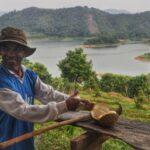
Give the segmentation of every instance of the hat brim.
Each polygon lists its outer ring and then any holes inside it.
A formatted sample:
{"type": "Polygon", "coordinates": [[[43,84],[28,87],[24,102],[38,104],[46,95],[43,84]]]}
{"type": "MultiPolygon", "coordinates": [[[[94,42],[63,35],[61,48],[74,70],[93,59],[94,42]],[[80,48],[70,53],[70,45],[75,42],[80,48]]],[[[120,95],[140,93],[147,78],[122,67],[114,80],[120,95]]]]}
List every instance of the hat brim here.
{"type": "Polygon", "coordinates": [[[36,48],[32,48],[23,43],[20,42],[16,40],[9,39],[7,40],[0,40],[0,44],[7,42],[11,42],[16,43],[24,47],[25,51],[25,57],[27,57],[33,54],[36,50],[36,48]]]}

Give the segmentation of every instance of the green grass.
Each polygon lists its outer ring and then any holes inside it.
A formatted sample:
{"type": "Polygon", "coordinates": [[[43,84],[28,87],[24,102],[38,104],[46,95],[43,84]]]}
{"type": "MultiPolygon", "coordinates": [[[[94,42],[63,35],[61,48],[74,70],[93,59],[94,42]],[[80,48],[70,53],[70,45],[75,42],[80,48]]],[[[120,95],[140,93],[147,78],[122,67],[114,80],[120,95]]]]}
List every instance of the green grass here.
{"type": "MultiPolygon", "coordinates": [[[[150,123],[150,102],[145,102],[142,109],[137,109],[135,106],[134,100],[123,96],[120,94],[112,92],[110,93],[100,92],[100,96],[96,97],[95,96],[94,92],[90,91],[81,91],[80,93],[80,97],[83,98],[84,98],[96,103],[101,102],[106,102],[109,106],[113,108],[117,106],[115,102],[119,102],[122,106],[123,108],[123,112],[122,117],[128,118],[129,119],[138,120],[150,123]]],[[[51,131],[44,134],[40,137],[36,138],[35,143],[37,150],[69,150],[70,148],[70,141],[71,139],[80,135],[85,132],[83,129],[71,126],[66,126],[51,131]]],[[[110,138],[112,139],[107,140],[103,145],[103,150],[133,150],[133,148],[124,142],[120,140],[110,138]]],[[[43,125],[36,124],[35,129],[40,128],[44,126],[46,126],[52,123],[53,122],[48,122],[50,123],[42,124],[43,125]]]]}

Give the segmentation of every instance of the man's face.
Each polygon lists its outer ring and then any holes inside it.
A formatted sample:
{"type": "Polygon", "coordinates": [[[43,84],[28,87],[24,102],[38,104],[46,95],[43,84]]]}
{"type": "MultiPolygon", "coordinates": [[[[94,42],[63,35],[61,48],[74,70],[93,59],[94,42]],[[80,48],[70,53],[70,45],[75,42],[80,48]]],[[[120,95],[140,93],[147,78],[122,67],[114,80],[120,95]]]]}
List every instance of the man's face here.
{"type": "Polygon", "coordinates": [[[22,64],[21,63],[21,62],[25,55],[25,52],[21,46],[15,43],[7,43],[9,44],[5,44],[3,47],[5,48],[0,50],[2,51],[0,53],[2,56],[3,63],[9,67],[14,67],[22,64]]]}

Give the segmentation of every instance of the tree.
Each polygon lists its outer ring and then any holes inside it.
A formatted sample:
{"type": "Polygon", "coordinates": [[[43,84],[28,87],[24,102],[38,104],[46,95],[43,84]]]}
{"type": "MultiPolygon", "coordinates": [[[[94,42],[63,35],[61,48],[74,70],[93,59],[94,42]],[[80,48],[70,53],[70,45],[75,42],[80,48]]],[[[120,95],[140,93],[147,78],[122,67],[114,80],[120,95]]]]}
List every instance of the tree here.
{"type": "Polygon", "coordinates": [[[144,95],[146,99],[149,99],[150,97],[150,76],[149,74],[147,75],[142,75],[133,77],[128,83],[128,96],[132,98],[137,97],[139,97],[139,90],[140,92],[142,88],[143,95],[144,95]]]}
{"type": "Polygon", "coordinates": [[[134,98],[135,104],[137,109],[138,108],[142,108],[142,105],[145,99],[146,99],[144,93],[142,89],[139,89],[136,96],[134,98]]]}
{"type": "Polygon", "coordinates": [[[36,72],[42,81],[48,84],[51,84],[52,80],[52,76],[51,75],[48,71],[47,69],[43,64],[39,63],[33,63],[26,59],[24,59],[23,63],[26,67],[31,69],[36,72]]]}
{"type": "Polygon", "coordinates": [[[67,78],[69,81],[70,82],[76,82],[80,83],[84,81],[86,81],[92,78],[90,77],[95,75],[95,73],[92,69],[92,62],[87,60],[87,55],[83,53],[83,49],[79,48],[78,48],[73,51],[68,51],[67,55],[66,53],[66,58],[65,58],[59,62],[58,66],[61,71],[61,75],[63,78],[67,78]]]}

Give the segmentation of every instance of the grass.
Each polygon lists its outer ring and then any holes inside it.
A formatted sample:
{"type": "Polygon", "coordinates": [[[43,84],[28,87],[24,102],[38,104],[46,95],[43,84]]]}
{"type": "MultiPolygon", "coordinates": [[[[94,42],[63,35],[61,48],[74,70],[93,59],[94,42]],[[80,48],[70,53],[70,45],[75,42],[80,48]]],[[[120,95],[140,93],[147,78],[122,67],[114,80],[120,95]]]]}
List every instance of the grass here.
{"type": "MultiPolygon", "coordinates": [[[[94,92],[90,91],[81,91],[80,93],[80,97],[83,98],[84,98],[96,103],[101,102],[106,102],[109,106],[113,108],[117,106],[115,102],[119,102],[122,106],[123,108],[123,112],[122,117],[123,117],[134,120],[139,120],[141,121],[150,123],[150,102],[145,102],[142,109],[137,109],[135,106],[134,100],[123,96],[120,94],[112,92],[110,93],[100,92],[100,96],[98,96],[96,97],[94,92]]],[[[51,131],[44,134],[40,137],[36,138],[36,146],[37,150],[69,150],[70,148],[70,139],[71,139],[82,134],[84,131],[83,129],[75,127],[70,126],[66,126],[51,131]]],[[[133,150],[133,148],[124,142],[120,140],[110,138],[112,139],[107,140],[103,145],[103,150],[133,150]]],[[[52,122],[42,125],[36,124],[36,128],[40,128],[44,126],[46,126],[52,123],[52,122]]]]}

